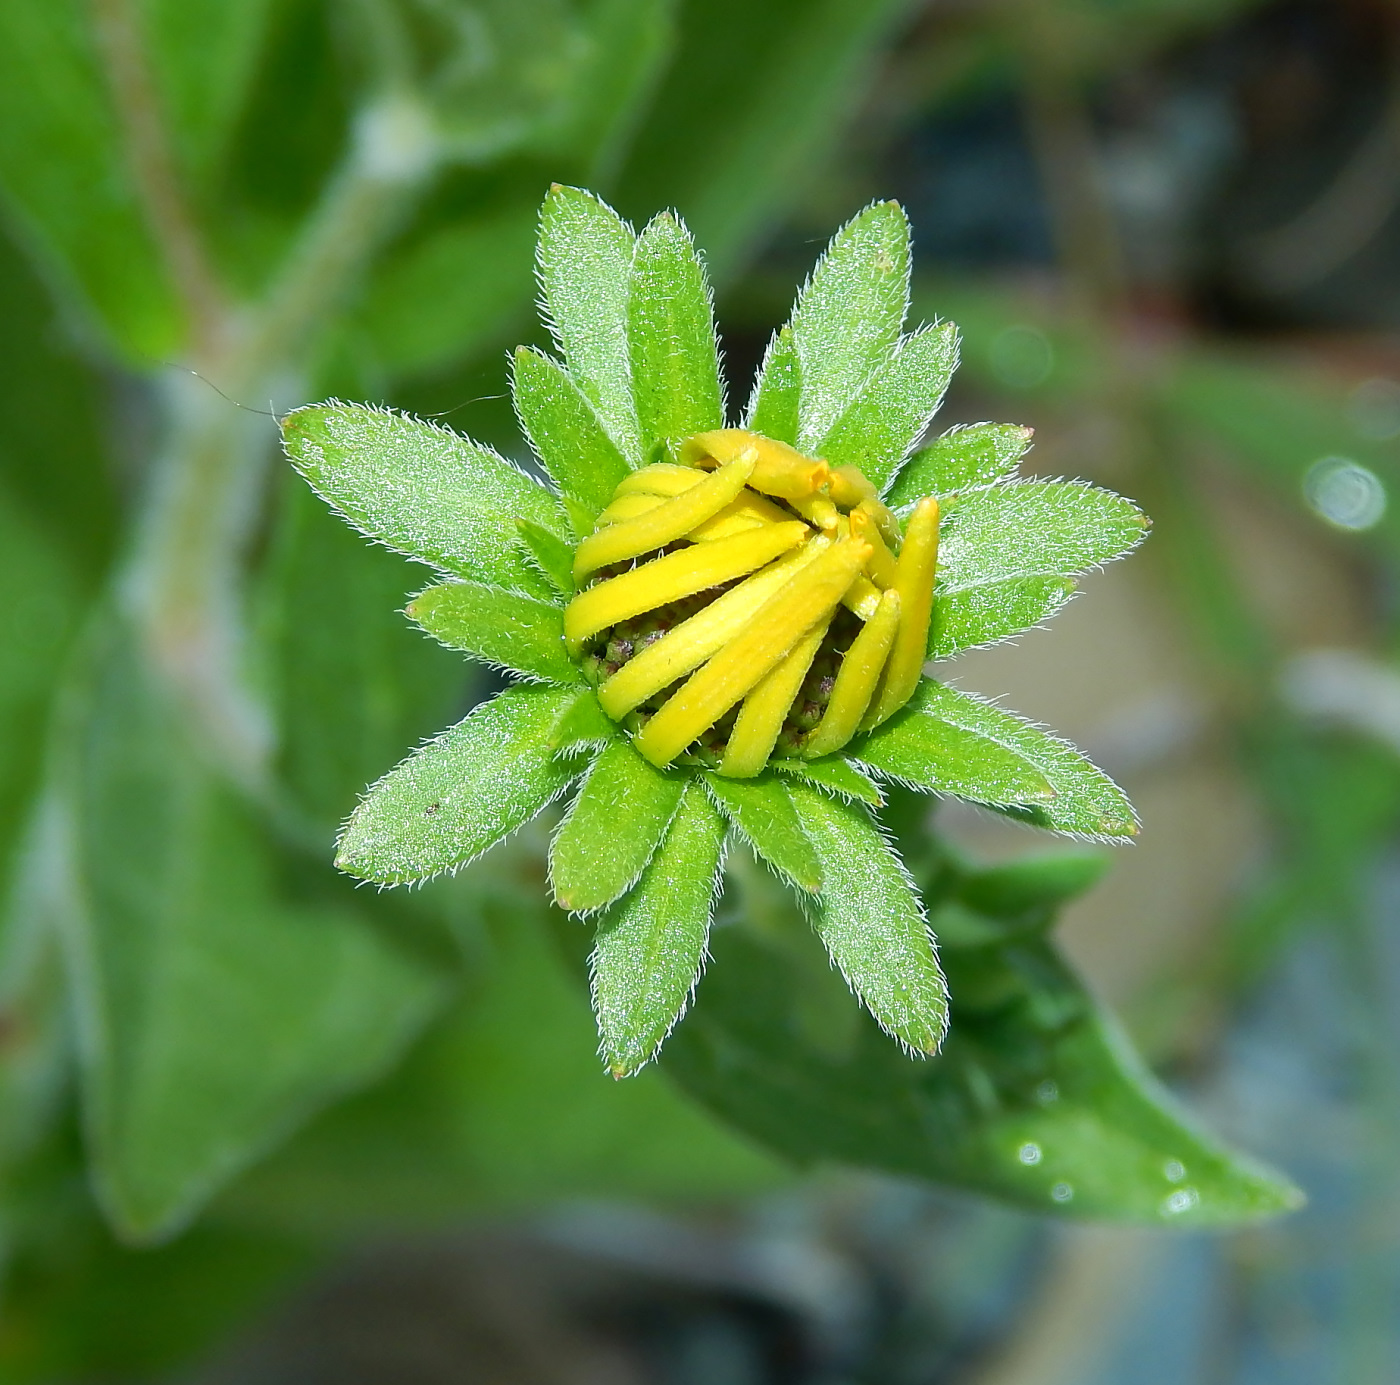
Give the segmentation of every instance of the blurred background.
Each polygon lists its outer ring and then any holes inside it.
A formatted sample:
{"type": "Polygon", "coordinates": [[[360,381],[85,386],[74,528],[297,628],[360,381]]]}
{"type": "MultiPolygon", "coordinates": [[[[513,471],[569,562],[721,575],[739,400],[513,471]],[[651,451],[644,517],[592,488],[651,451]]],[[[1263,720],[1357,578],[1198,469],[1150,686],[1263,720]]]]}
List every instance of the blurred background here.
{"type": "MultiPolygon", "coordinates": [[[[1400,667],[1395,660],[1400,538],[1400,6],[1381,0],[9,0],[0,7],[0,879],[9,901],[0,949],[0,1382],[797,1385],[1386,1385],[1400,1378],[1400,667]],[[898,197],[915,227],[915,313],[963,328],[963,364],[938,426],[991,418],[1035,426],[1030,473],[1089,477],[1131,495],[1156,519],[1153,539],[1132,561],[1095,576],[1050,630],[959,659],[946,675],[1060,729],[1122,781],[1143,813],[1143,836],[1062,919],[1058,937],[1161,1074],[1216,1128],[1285,1169],[1309,1191],[1306,1210],[1258,1229],[1212,1236],[1049,1223],[960,1194],[836,1169],[794,1171],[710,1120],[653,1071],[618,1086],[601,1077],[587,1007],[533,918],[530,837],[456,881],[401,898],[342,891],[325,866],[331,832],[362,786],[487,689],[395,614],[422,571],[356,541],[272,463],[273,413],[326,394],[410,408],[521,455],[505,391],[507,346],[543,338],[532,308],[535,212],[553,180],[591,185],[635,220],[675,205],[709,255],[735,400],[828,235],[871,198],[898,197]],[[183,1138],[182,1055],[217,1043],[168,997],[203,995],[171,922],[178,914],[216,941],[253,938],[208,994],[244,987],[275,1009],[239,1135],[195,1176],[158,1167],[183,1138]],[[126,1091],[162,1134],[154,1154],[117,1098],[87,1111],[91,1185],[84,1172],[73,1072],[103,1091],[126,1091]],[[356,1005],[315,989],[360,969],[379,990],[356,1005]],[[116,954],[91,944],[82,917],[114,919],[116,954]],[[271,931],[304,927],[294,954],[271,931]]],[[[937,827],[976,861],[1024,855],[1037,840],[991,816],[945,806],[937,827]]]]}

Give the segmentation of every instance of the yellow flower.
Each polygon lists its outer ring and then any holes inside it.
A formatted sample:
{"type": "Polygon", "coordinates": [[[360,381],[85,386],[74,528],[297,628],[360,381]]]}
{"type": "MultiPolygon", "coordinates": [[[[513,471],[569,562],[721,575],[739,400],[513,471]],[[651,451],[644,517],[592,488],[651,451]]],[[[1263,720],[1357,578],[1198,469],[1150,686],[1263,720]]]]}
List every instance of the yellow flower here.
{"type": "Polygon", "coordinates": [[[927,646],[938,545],[939,507],[931,496],[913,506],[904,529],[857,467],[832,468],[779,442],[739,428],[696,434],[679,448],[680,464],[657,463],[628,474],[575,554],[574,578],[585,585],[565,610],[566,645],[596,686],[603,711],[633,732],[637,750],[658,768],[683,757],[739,779],[758,775],[774,755],[814,758],[840,750],[858,730],[874,728],[905,704],[918,684],[927,646]]]}

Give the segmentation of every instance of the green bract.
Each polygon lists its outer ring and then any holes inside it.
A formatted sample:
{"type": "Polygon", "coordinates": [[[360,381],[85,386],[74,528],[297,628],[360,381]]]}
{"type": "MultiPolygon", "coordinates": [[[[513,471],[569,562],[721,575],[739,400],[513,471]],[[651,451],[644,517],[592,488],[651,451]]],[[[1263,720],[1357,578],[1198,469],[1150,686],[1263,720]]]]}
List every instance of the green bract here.
{"type": "MultiPolygon", "coordinates": [[[[653,704],[594,695],[601,678],[670,626],[628,626],[626,640],[581,623],[579,594],[603,578],[639,571],[634,552],[617,561],[592,536],[603,509],[606,534],[662,500],[627,479],[655,463],[695,463],[697,434],[780,444],[854,478],[841,515],[829,501],[737,492],[758,532],[778,537],[762,561],[777,564],[797,504],[826,553],[861,549],[855,522],[879,523],[896,551],[903,520],[921,503],[942,527],[932,617],[906,654],[911,681],[919,659],[999,641],[1041,621],[1074,593],[1074,576],[1127,553],[1145,534],[1146,520],[1127,500],[1083,483],[1010,480],[1030,432],[994,423],[954,429],[916,452],[957,362],[957,330],[944,323],[902,335],[908,303],[909,237],[903,210],[889,202],[868,207],[837,235],[769,349],[739,434],[726,434],[724,391],[708,283],[685,226],[663,213],[637,235],[600,201],[576,189],[554,188],[544,206],[539,253],[545,310],[563,361],[523,348],[514,358],[513,387],[520,422],[558,491],[534,480],[501,456],[446,429],[384,410],[333,402],[294,411],[282,423],[291,461],[319,494],[365,535],[433,566],[445,579],[413,598],[407,613],[437,640],[523,679],[410,756],[370,789],[342,832],[337,864],[358,878],[387,885],[414,882],[464,865],[556,801],[569,796],[550,851],[550,880],[560,907],[597,917],[591,981],[606,1063],[620,1077],[648,1062],[685,1009],[705,960],[728,832],[745,842],[795,891],[838,971],[885,1031],[912,1053],[936,1053],[947,1028],[948,997],[920,895],[878,820],[881,780],[991,806],[1060,834],[1119,841],[1136,833],[1134,812],[1120,789],[1072,748],[1011,713],[927,678],[895,697],[880,683],[855,731],[834,755],[799,722],[738,769],[725,755],[726,722],[704,724],[721,738],[680,753],[692,723],[682,720],[663,754],[641,731],[653,704]],[[868,515],[856,515],[853,485],[865,486],[868,515]]],[[[759,462],[711,444],[709,493],[731,495],[759,462]]],[[[881,592],[858,570],[866,599],[841,598],[871,628],[881,592]]],[[[700,611],[752,564],[682,596],[700,611]]],[[[822,645],[833,670],[845,659],[844,647],[822,645]]]]}

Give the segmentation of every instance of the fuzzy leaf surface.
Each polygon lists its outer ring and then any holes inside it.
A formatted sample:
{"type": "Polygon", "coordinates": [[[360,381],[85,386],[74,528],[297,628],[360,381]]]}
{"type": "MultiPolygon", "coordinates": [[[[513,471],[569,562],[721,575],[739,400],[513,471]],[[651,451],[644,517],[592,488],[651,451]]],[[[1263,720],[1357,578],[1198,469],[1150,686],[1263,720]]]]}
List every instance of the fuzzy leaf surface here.
{"type": "Polygon", "coordinates": [[[647,225],[638,240],[628,303],[628,334],[633,388],[643,446],[649,457],[651,447],[724,426],[724,406],[712,305],[704,271],[687,229],[671,215],[664,212],[647,225]]]}
{"type": "Polygon", "coordinates": [[[953,428],[915,453],[901,470],[890,491],[887,502],[896,507],[911,504],[927,495],[943,495],[991,484],[1012,474],[1030,446],[1033,430],[1015,425],[992,423],[979,423],[953,428]]]}
{"type": "Polygon", "coordinates": [[[612,741],[594,763],[553,840],[550,853],[550,875],[557,903],[571,912],[588,912],[611,904],[635,884],[654,855],[678,809],[685,783],[682,776],[664,773],[645,761],[625,738],[612,741]]]}
{"type": "Polygon", "coordinates": [[[506,690],[410,756],[370,788],[345,827],[339,843],[336,865],[351,875],[381,884],[409,883],[463,866],[533,817],[562,792],[582,767],[554,757],[557,723],[578,695],[562,688],[518,687],[506,690]]]}
{"type": "Polygon", "coordinates": [[[662,1067],[699,1101],[749,1135],[801,1165],[830,1160],[970,1190],[1046,1215],[1186,1227],[1226,1226],[1270,1216],[1300,1205],[1301,1195],[1288,1181],[1199,1133],[1149,1073],[1050,944],[1036,937],[973,950],[944,947],[954,1018],[942,1053],[929,1060],[907,1058],[863,1016],[855,1015],[849,1041],[838,1046],[806,1031],[803,983],[791,960],[737,928],[716,935],[716,959],[700,1002],[668,1046],[662,1067]]]}
{"type": "Polygon", "coordinates": [[[837,801],[803,784],[790,782],[786,785],[799,819],[816,852],[822,871],[823,889],[810,906],[814,925],[838,970],[884,1030],[917,1052],[935,1054],[947,1029],[947,992],[921,905],[902,866],[862,806],[837,801]]]}
{"type": "Polygon", "coordinates": [[[576,590],[572,575],[573,547],[555,532],[529,520],[522,519],[515,521],[521,549],[540,571],[553,591],[566,598],[571,598],[576,590]]]}
{"type": "Polygon", "coordinates": [[[1062,832],[1094,838],[1123,839],[1137,834],[1137,819],[1125,794],[1113,781],[1073,747],[1028,722],[977,697],[925,678],[901,716],[928,716],[991,739],[1035,765],[1055,791],[1054,799],[1013,810],[1013,814],[1032,824],[1062,832]]]}
{"type": "Polygon", "coordinates": [[[711,774],[705,782],[725,815],[771,866],[797,887],[812,893],[819,891],[822,885],[821,865],[782,781],[773,774],[750,780],[727,779],[711,774]]]}
{"type": "Polygon", "coordinates": [[[683,1014],[704,963],[723,844],[723,821],[700,784],[693,780],[687,784],[665,839],[637,886],[602,917],[591,962],[594,1003],[605,1061],[615,1077],[629,1075],[648,1061],[683,1014]]]}
{"type": "Polygon", "coordinates": [[[636,241],[633,231],[601,200],[581,189],[556,185],[550,190],[541,213],[539,259],[544,315],[574,379],[596,408],[616,445],[634,466],[643,460],[632,388],[628,336],[628,294],[636,241]]]}
{"type": "Polygon", "coordinates": [[[402,553],[464,577],[550,597],[552,591],[543,577],[526,563],[517,546],[516,519],[527,519],[563,537],[563,521],[554,496],[498,455],[449,430],[390,411],[332,402],[298,409],[281,421],[290,461],[319,495],[365,534],[402,553]]]}
{"type": "Polygon", "coordinates": [[[592,688],[578,688],[569,700],[559,709],[549,733],[549,743],[552,753],[559,756],[570,757],[600,748],[619,735],[619,726],[603,711],[592,688]]]}
{"type": "Polygon", "coordinates": [[[784,759],[772,761],[773,767],[778,771],[813,784],[842,798],[866,803],[873,807],[881,807],[884,799],[879,787],[868,775],[842,756],[834,755],[814,760],[784,759]]]}
{"type": "Polygon", "coordinates": [[[860,394],[872,373],[885,362],[896,345],[908,308],[910,255],[908,222],[902,207],[887,201],[866,208],[837,233],[802,292],[793,313],[791,331],[802,374],[797,446],[810,456],[860,394]]]}
{"type": "Polygon", "coordinates": [[[946,658],[962,650],[993,643],[1041,624],[1074,596],[1078,585],[1072,577],[1015,577],[1001,582],[992,582],[937,596],[930,625],[928,654],[930,658],[946,658]]]}
{"type": "Polygon", "coordinates": [[[540,459],[563,491],[584,503],[595,515],[608,505],[616,488],[632,468],[605,429],[593,405],[559,364],[540,353],[521,347],[514,355],[513,388],[515,406],[522,425],[540,459]]]}
{"type": "Polygon", "coordinates": [[[1148,530],[1145,516],[1127,499],[1085,483],[1024,481],[967,492],[948,507],[940,543],[938,569],[938,596],[1015,578],[1080,574],[1127,553],[1142,540],[1148,530]]]}
{"type": "Polygon", "coordinates": [[[1053,800],[1055,792],[1041,767],[1020,751],[979,732],[905,708],[873,731],[860,744],[857,753],[861,761],[879,772],[928,793],[946,793],[988,804],[1034,804],[1053,800]]]}
{"type": "Polygon", "coordinates": [[[877,488],[884,490],[936,414],[958,362],[958,334],[952,323],[924,328],[899,342],[892,357],[872,375],[863,390],[818,445],[817,452],[833,465],[856,465],[877,488]]]}
{"type": "Polygon", "coordinates": [[[405,613],[443,645],[471,654],[492,665],[564,685],[580,682],[579,668],[570,661],[564,648],[562,614],[557,607],[520,594],[470,583],[454,582],[430,587],[412,599],[405,613]]]}
{"type": "Polygon", "coordinates": [[[771,339],[754,385],[747,414],[746,427],[763,435],[795,446],[798,438],[801,395],[801,369],[790,327],[783,327],[771,339]]]}

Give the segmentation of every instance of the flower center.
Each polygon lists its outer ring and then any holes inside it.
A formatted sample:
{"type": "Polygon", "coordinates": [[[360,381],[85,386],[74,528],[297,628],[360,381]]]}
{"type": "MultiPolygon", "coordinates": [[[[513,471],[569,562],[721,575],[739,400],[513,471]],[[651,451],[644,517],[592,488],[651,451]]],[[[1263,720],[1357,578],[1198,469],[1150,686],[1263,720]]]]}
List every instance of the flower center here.
{"type": "Polygon", "coordinates": [[[859,730],[876,726],[906,703],[918,683],[928,641],[940,511],[933,497],[915,504],[903,527],[859,469],[807,458],[787,445],[744,430],[728,429],[695,435],[680,448],[680,464],[658,463],[628,475],[575,553],[574,575],[581,588],[565,612],[565,642],[594,685],[605,712],[633,732],[637,749],[657,767],[684,758],[732,777],[756,776],[774,756],[814,758],[839,750],[859,730]]]}

